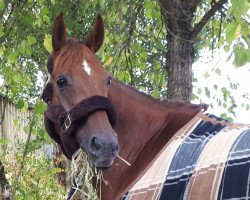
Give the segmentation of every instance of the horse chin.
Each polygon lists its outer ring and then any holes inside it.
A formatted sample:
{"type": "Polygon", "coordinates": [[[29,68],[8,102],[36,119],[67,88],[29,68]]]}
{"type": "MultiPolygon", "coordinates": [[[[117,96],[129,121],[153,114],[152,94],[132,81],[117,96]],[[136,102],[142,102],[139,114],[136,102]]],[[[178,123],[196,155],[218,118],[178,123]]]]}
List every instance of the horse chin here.
{"type": "Polygon", "coordinates": [[[90,159],[90,161],[96,168],[104,170],[110,169],[112,167],[115,157],[109,158],[101,158],[103,157],[98,158],[90,154],[90,156],[88,153],[88,155],[90,159]]]}
{"type": "Polygon", "coordinates": [[[102,170],[107,170],[111,168],[112,167],[112,163],[111,165],[101,164],[97,163],[99,164],[96,163],[93,163],[93,164],[97,169],[102,170]]]}

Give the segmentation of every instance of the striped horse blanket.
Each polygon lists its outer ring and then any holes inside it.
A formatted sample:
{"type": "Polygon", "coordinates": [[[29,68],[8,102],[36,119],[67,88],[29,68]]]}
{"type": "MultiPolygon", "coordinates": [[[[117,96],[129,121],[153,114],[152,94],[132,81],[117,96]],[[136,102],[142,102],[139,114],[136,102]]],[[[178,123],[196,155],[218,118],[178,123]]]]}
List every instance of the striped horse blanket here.
{"type": "Polygon", "coordinates": [[[213,115],[199,113],[193,119],[180,130],[173,137],[149,167],[139,180],[121,200],[179,200],[183,199],[188,200],[213,200],[217,199],[232,200],[242,200],[250,199],[250,125],[239,124],[235,123],[229,123],[213,115]]]}

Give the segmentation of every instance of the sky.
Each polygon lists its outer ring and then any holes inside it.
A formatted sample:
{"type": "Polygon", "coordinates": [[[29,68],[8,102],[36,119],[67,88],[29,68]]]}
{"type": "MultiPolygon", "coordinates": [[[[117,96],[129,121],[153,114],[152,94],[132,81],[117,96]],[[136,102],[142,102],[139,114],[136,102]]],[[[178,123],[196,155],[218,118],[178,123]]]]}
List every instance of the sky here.
{"type": "Polygon", "coordinates": [[[211,95],[209,99],[204,93],[198,94],[199,98],[200,99],[195,101],[199,104],[199,101],[209,104],[212,103],[213,107],[209,107],[207,112],[220,116],[227,109],[219,107],[217,101],[214,99],[218,97],[223,99],[221,89],[223,87],[231,88],[229,86],[230,82],[233,83],[238,83],[238,89],[232,92],[235,102],[237,106],[235,109],[236,113],[236,118],[234,115],[230,115],[234,120],[236,122],[250,124],[250,111],[240,107],[242,103],[246,103],[250,104],[250,99],[245,99],[241,95],[248,94],[250,98],[250,63],[238,68],[233,65],[233,56],[228,60],[230,53],[225,53],[222,49],[214,52],[213,57],[204,50],[203,57],[193,64],[193,69],[194,77],[197,78],[197,83],[194,83],[194,93],[197,93],[199,87],[204,87],[213,88],[213,85],[218,85],[218,91],[211,89],[211,95]],[[222,71],[220,76],[215,72],[218,67],[222,71]],[[203,75],[207,73],[211,75],[207,78],[203,75]],[[230,81],[228,80],[230,77],[230,81]]]}

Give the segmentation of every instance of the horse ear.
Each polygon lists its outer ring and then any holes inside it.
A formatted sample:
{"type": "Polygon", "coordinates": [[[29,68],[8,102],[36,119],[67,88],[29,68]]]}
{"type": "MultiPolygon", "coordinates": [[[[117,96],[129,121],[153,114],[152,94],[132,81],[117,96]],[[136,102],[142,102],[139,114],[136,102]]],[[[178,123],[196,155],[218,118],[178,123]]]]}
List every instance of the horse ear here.
{"type": "Polygon", "coordinates": [[[52,46],[54,51],[58,51],[63,45],[65,43],[66,37],[66,28],[64,24],[63,14],[61,11],[60,15],[59,15],[56,17],[52,31],[52,46]]]}
{"type": "Polygon", "coordinates": [[[103,42],[104,38],[104,25],[102,17],[98,13],[96,21],[91,34],[90,34],[85,43],[90,49],[92,52],[96,53],[100,48],[103,42]]]}

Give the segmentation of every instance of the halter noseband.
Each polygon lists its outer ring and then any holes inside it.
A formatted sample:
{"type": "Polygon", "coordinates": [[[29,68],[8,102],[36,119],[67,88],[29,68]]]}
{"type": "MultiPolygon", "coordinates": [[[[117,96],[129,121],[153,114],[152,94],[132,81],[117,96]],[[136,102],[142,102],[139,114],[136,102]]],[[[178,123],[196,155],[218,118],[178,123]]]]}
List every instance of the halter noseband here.
{"type": "Polygon", "coordinates": [[[115,127],[117,119],[117,114],[115,108],[110,100],[106,97],[97,95],[84,99],[78,103],[67,113],[64,108],[60,105],[58,105],[51,103],[52,99],[53,91],[51,83],[48,83],[45,88],[43,93],[42,98],[47,104],[47,110],[45,111],[44,118],[45,128],[47,132],[51,137],[55,141],[60,144],[63,152],[70,160],[72,155],[78,150],[79,146],[76,142],[74,137],[72,134],[88,117],[96,111],[105,111],[107,114],[110,123],[113,128],[115,127]],[[58,134],[55,129],[54,124],[58,125],[60,128],[60,133],[58,134]]]}

